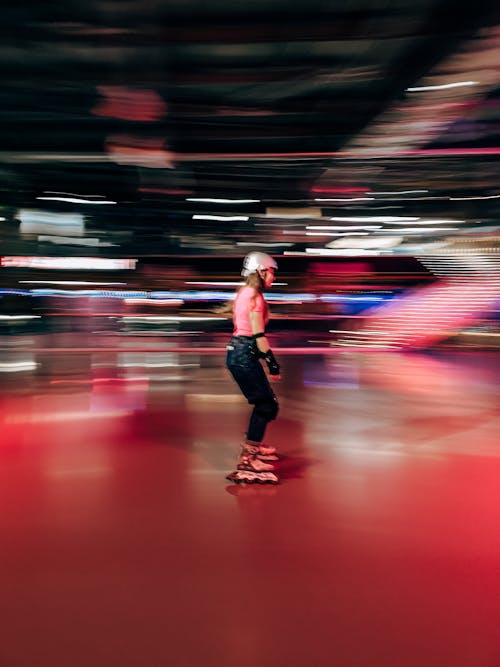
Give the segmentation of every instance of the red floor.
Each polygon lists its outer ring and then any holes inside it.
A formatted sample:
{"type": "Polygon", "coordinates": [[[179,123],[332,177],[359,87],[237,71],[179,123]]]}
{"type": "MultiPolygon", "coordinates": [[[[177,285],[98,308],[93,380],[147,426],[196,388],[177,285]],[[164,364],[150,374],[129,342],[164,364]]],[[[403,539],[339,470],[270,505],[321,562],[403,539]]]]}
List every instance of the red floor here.
{"type": "Polygon", "coordinates": [[[232,467],[248,409],[223,371],[221,355],[48,354],[37,356],[34,370],[0,373],[0,600],[1,620],[0,667],[198,666],[473,667],[500,667],[500,438],[494,355],[477,352],[434,356],[345,352],[323,357],[285,356],[280,419],[269,428],[269,440],[283,452],[280,487],[238,487],[227,484],[224,476],[232,467]]]}

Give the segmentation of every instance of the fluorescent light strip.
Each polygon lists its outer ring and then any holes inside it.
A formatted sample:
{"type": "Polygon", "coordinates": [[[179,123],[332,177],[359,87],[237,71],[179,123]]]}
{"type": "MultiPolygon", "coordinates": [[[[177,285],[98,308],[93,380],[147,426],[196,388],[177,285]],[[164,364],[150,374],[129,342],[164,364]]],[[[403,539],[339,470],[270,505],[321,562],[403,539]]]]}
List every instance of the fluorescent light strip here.
{"type": "Polygon", "coordinates": [[[450,197],[449,200],[452,201],[476,200],[483,200],[500,198],[500,195],[493,195],[489,196],[484,196],[462,197],[450,197]]]}
{"type": "Polygon", "coordinates": [[[77,203],[92,204],[100,205],[107,204],[105,205],[113,204],[117,204],[117,201],[107,200],[90,200],[81,198],[71,197],[57,197],[39,196],[35,199],[40,200],[53,201],[57,201],[73,203],[77,203]]]}
{"type": "Polygon", "coordinates": [[[410,194],[423,194],[428,192],[428,190],[408,190],[404,191],[386,191],[372,192],[372,194],[381,195],[389,195],[410,194]]]}
{"type": "Polygon", "coordinates": [[[369,235],[369,232],[358,232],[306,232],[306,235],[311,236],[333,236],[337,237],[342,236],[362,236],[369,235]]]}
{"type": "Polygon", "coordinates": [[[237,242],[236,245],[241,246],[247,246],[270,247],[277,247],[290,246],[294,245],[293,243],[283,242],[279,243],[275,243],[269,242],[271,243],[243,242],[237,242]]]}
{"type": "MultiPolygon", "coordinates": [[[[334,249],[316,248],[306,248],[304,253],[308,254],[325,255],[325,256],[332,255],[376,255],[381,253],[377,250],[373,249],[367,250],[359,248],[334,249]]],[[[304,254],[302,253],[286,253],[289,254],[304,254]]]]}
{"type": "Polygon", "coordinates": [[[248,221],[250,216],[228,216],[206,215],[193,215],[192,218],[194,220],[206,220],[229,221],[248,221]]]}
{"type": "MultiPolygon", "coordinates": [[[[84,218],[81,213],[72,213],[50,212],[45,210],[27,209],[19,209],[17,216],[21,221],[23,225],[41,225],[45,227],[49,225],[56,225],[60,227],[76,227],[80,229],[83,227],[84,218]]],[[[37,231],[38,227],[34,229],[37,231]]]]}
{"type": "Polygon", "coordinates": [[[372,201],[376,198],[372,197],[355,197],[353,198],[315,198],[314,201],[317,202],[345,202],[366,201],[372,201]]]}
{"type": "Polygon", "coordinates": [[[434,196],[412,197],[404,197],[392,198],[388,201],[413,201],[411,202],[420,201],[443,200],[448,200],[448,197],[443,195],[444,196],[434,196]]]}
{"type": "Polygon", "coordinates": [[[414,87],[409,88],[405,89],[409,92],[415,92],[433,90],[440,90],[453,88],[460,87],[469,86],[478,84],[480,82],[474,81],[464,81],[462,82],[458,82],[446,84],[435,85],[414,87]]]}
{"type": "Polygon", "coordinates": [[[116,259],[84,257],[27,256],[4,256],[0,258],[0,266],[6,266],[25,268],[55,269],[72,270],[130,270],[135,269],[137,259],[116,259]]]}
{"type": "Polygon", "coordinates": [[[82,281],[52,281],[34,280],[32,281],[26,280],[18,282],[21,284],[38,284],[61,285],[72,285],[77,286],[88,285],[111,286],[126,285],[126,283],[118,282],[104,282],[82,281]]]}
{"type": "Polygon", "coordinates": [[[306,226],[306,230],[317,230],[336,231],[365,230],[372,230],[381,229],[383,225],[359,225],[347,226],[306,226]]]}
{"type": "Polygon", "coordinates": [[[396,233],[414,232],[418,232],[426,234],[436,232],[457,230],[457,227],[430,228],[418,227],[413,228],[408,228],[388,229],[384,229],[374,233],[391,233],[398,232],[396,233]]]}
{"type": "Polygon", "coordinates": [[[344,222],[397,222],[395,221],[414,222],[421,219],[418,217],[387,216],[372,216],[368,217],[364,216],[354,216],[350,217],[332,217],[329,219],[333,221],[344,222]]]}
{"type": "Polygon", "coordinates": [[[253,199],[229,199],[195,198],[186,198],[186,201],[206,203],[214,203],[229,204],[233,203],[235,204],[256,203],[260,203],[261,200],[253,199]]]}
{"type": "MultiPolygon", "coordinates": [[[[458,224],[465,223],[465,220],[443,219],[417,219],[413,221],[419,225],[445,224],[458,224]]],[[[393,221],[386,221],[390,224],[398,225],[403,224],[403,225],[408,223],[405,221],[391,220],[393,221]]]]}
{"type": "Polygon", "coordinates": [[[30,370],[35,370],[39,364],[33,361],[25,361],[23,362],[14,362],[0,363],[0,372],[18,372],[30,370]]]}
{"type": "Polygon", "coordinates": [[[119,290],[103,290],[93,289],[71,290],[48,288],[31,289],[30,291],[31,295],[36,297],[43,296],[58,296],[79,297],[83,296],[109,298],[147,298],[147,292],[143,291],[129,290],[125,291],[119,290]]]}

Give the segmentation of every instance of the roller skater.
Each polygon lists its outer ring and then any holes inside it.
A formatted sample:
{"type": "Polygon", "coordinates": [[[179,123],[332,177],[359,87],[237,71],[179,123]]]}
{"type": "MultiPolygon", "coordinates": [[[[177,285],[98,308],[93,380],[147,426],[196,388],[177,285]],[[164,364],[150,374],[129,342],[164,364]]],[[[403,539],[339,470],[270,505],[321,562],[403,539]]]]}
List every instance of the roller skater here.
{"type": "Polygon", "coordinates": [[[276,484],[280,481],[274,470],[273,462],[278,460],[275,448],[262,442],[268,423],[276,418],[279,408],[277,398],[272,390],[261,363],[262,358],[266,363],[271,379],[280,380],[280,367],[274,356],[265,335],[265,329],[268,319],[268,308],[262,292],[273,284],[277,265],[274,259],[265,253],[251,252],[244,259],[242,274],[246,279],[246,284],[237,293],[233,307],[234,333],[227,346],[226,365],[249,403],[254,406],[251,414],[245,441],[242,444],[236,470],[228,475],[229,480],[238,483],[267,483],[276,484]]]}

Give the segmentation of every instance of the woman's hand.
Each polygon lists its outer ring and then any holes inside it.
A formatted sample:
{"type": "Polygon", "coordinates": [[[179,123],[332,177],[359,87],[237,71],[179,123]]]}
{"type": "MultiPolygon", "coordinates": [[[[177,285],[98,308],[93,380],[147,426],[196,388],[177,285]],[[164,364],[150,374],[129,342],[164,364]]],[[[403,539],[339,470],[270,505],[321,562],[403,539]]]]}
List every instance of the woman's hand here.
{"type": "Polygon", "coordinates": [[[268,349],[265,353],[261,355],[265,362],[268,368],[270,377],[273,378],[280,378],[280,366],[275,357],[271,349],[268,349]]]}

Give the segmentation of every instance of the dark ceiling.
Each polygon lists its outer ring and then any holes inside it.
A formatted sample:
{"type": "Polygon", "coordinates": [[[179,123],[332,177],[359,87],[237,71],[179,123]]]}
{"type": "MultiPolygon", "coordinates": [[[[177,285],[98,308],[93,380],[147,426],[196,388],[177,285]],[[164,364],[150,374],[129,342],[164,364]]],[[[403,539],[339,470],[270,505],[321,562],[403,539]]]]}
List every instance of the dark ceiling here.
{"type": "MultiPolygon", "coordinates": [[[[460,54],[474,53],[467,61],[479,63],[497,36],[497,2],[460,3],[434,0],[336,0],[217,1],[181,0],[139,2],[91,0],[85,3],[70,0],[63,2],[24,2],[2,8],[0,61],[3,83],[0,93],[0,206],[41,208],[36,197],[52,192],[99,195],[117,200],[119,209],[102,213],[106,226],[135,225],[139,216],[174,220],[186,234],[197,233],[191,217],[201,206],[185,200],[189,197],[254,198],[260,203],[244,208],[251,215],[264,214],[267,207],[317,206],[313,200],[324,193],[345,195],[372,190],[424,186],[437,198],[459,192],[487,195],[498,188],[499,167],[488,152],[466,157],[468,147],[488,149],[498,146],[500,109],[497,91],[500,81],[491,74],[475,97],[446,99],[449,108],[459,106],[437,132],[429,129],[429,112],[423,136],[402,136],[402,129],[422,118],[422,103],[409,103],[406,89],[433,76],[462,80],[460,54]],[[365,148],[376,145],[376,160],[366,158],[365,148]],[[398,153],[383,152],[397,140],[398,153]],[[407,104],[406,116],[401,121],[401,105],[407,104]],[[425,151],[438,151],[431,160],[425,151]],[[459,155],[445,153],[452,147],[459,155]]],[[[431,200],[418,205],[438,214],[441,202],[431,200]]],[[[217,211],[219,206],[207,204],[203,211],[217,211]]],[[[414,201],[403,204],[410,215],[414,201]]],[[[251,236],[255,226],[242,231],[251,236]]]]}

